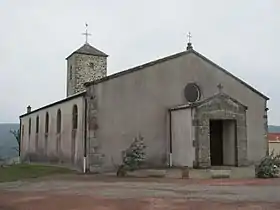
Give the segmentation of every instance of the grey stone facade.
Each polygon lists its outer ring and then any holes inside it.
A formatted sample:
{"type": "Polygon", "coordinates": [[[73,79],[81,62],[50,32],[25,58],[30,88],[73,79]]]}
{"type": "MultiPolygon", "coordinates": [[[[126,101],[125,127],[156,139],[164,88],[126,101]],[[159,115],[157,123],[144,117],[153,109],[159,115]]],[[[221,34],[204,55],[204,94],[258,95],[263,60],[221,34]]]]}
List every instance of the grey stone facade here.
{"type": "Polygon", "coordinates": [[[107,58],[108,57],[83,54],[75,53],[68,58],[67,71],[67,97],[69,96],[85,90],[84,85],[85,82],[93,81],[101,78],[106,76],[107,74],[107,58]]]}
{"type": "Polygon", "coordinates": [[[236,158],[236,166],[240,166],[247,165],[247,137],[246,116],[246,112],[247,108],[243,105],[225,94],[221,93],[206,100],[196,107],[194,118],[195,135],[196,143],[195,141],[196,149],[196,161],[195,166],[199,168],[206,168],[211,166],[210,151],[210,120],[236,120],[236,143],[235,147],[237,157],[236,158]]]}

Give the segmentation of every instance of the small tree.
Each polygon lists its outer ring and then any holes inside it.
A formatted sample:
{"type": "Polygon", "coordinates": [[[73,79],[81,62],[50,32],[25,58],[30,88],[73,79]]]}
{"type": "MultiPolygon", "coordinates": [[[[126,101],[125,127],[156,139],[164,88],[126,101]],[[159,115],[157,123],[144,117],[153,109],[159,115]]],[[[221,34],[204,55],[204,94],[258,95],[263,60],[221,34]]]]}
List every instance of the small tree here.
{"type": "Polygon", "coordinates": [[[140,165],[144,162],[146,157],[145,150],[146,147],[144,143],[144,139],[140,134],[139,136],[134,138],[134,140],[130,146],[123,152],[122,157],[122,165],[120,165],[117,172],[117,176],[125,176],[127,171],[131,171],[135,170],[140,167],[140,165]]]}
{"type": "Polygon", "coordinates": [[[4,147],[0,146],[0,165],[2,161],[3,163],[4,159],[1,155],[1,151],[3,148],[4,147]]]}
{"type": "Polygon", "coordinates": [[[15,148],[18,152],[19,157],[20,155],[21,142],[20,139],[20,129],[16,129],[18,130],[10,130],[10,133],[13,135],[17,142],[18,146],[19,147],[15,148]]]}
{"type": "MultiPolygon", "coordinates": [[[[1,169],[4,165],[4,160],[1,156],[0,154],[0,167],[1,169]]],[[[1,151],[1,146],[0,148],[0,153],[1,151]]]]}

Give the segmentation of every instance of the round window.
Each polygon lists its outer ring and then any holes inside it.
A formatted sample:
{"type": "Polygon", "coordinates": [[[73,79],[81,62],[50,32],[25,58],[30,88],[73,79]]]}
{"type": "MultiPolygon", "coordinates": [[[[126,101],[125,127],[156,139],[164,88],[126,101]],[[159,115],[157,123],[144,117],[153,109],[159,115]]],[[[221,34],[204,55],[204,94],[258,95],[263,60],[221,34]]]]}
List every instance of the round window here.
{"type": "Polygon", "coordinates": [[[187,84],[184,91],[185,97],[188,102],[193,103],[199,101],[201,96],[200,89],[198,85],[194,83],[190,83],[188,84],[187,84]]]}

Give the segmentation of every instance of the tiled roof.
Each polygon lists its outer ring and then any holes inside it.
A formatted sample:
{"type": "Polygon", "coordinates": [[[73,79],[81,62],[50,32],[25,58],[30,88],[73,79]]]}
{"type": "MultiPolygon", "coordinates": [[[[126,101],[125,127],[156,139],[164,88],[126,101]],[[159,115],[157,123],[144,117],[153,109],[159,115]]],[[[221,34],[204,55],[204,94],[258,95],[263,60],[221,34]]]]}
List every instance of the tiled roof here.
{"type": "Polygon", "coordinates": [[[85,90],[80,92],[79,92],[63,99],[49,104],[45,106],[43,106],[28,113],[23,114],[19,117],[21,118],[28,115],[41,110],[45,109],[58,104],[68,101],[75,98],[80,97],[85,95],[86,91],[85,90]]]}
{"type": "Polygon", "coordinates": [[[280,133],[268,133],[268,141],[271,142],[279,142],[280,144],[280,133]]]}
{"type": "Polygon", "coordinates": [[[67,59],[72,55],[75,53],[81,54],[90,55],[100,56],[107,57],[108,55],[101,51],[97,49],[90,45],[90,44],[87,43],[85,44],[81,47],[75,51],[70,55],[65,59],[67,59]]]}

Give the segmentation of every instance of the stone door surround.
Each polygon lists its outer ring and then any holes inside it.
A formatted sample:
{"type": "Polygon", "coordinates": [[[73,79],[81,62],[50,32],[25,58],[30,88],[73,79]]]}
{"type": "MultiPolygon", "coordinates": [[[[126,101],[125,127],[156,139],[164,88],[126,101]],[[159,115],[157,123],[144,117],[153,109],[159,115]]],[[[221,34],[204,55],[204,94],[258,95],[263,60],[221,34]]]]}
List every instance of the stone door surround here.
{"type": "Polygon", "coordinates": [[[201,168],[207,168],[211,167],[210,150],[210,120],[236,120],[236,151],[236,166],[245,166],[247,163],[247,136],[246,117],[246,113],[247,107],[242,104],[224,93],[219,93],[209,98],[194,105],[195,110],[194,115],[193,124],[195,132],[195,137],[194,144],[196,148],[196,156],[195,160],[194,167],[201,168]]]}

